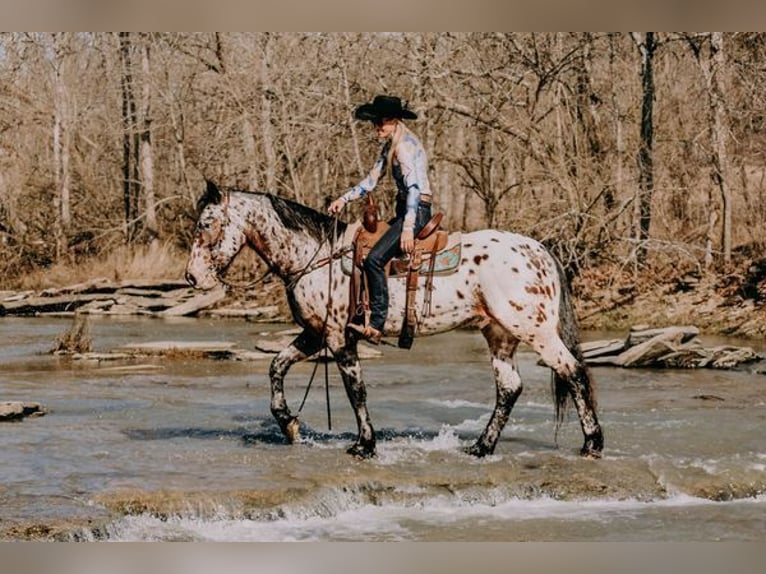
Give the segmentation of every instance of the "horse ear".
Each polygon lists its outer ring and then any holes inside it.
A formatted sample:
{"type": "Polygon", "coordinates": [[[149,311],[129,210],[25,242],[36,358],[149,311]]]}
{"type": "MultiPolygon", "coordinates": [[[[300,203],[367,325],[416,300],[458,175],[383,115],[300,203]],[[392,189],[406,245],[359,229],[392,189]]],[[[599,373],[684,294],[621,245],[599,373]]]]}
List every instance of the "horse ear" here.
{"type": "Polygon", "coordinates": [[[206,189],[204,193],[197,202],[197,211],[202,212],[207,205],[214,204],[216,205],[221,203],[222,199],[222,195],[215,183],[210,180],[206,179],[206,189]]]}

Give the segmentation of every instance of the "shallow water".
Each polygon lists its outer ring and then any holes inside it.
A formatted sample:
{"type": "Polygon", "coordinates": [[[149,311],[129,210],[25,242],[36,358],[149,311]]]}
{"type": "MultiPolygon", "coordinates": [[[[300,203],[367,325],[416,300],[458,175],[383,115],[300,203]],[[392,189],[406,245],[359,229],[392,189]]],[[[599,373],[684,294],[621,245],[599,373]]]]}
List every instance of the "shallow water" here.
{"type": "MultiPolygon", "coordinates": [[[[464,330],[416,341],[411,352],[384,347],[384,358],[364,361],[371,417],[378,434],[378,457],[360,462],[344,454],[356,429],[337,370],[330,365],[329,390],[333,430],[329,430],[322,366],[301,415],[303,443],[287,445],[269,413],[268,361],[215,361],[180,357],[94,364],[53,357],[46,353],[56,336],[69,329],[71,318],[1,319],[0,400],[39,400],[51,411],[44,417],[0,425],[0,442],[4,464],[0,466],[0,532],[11,538],[28,525],[59,525],[70,539],[149,540],[331,540],[335,541],[442,540],[612,540],[643,541],[764,540],[766,531],[765,376],[743,371],[666,371],[593,368],[606,440],[605,458],[595,462],[576,456],[583,439],[574,412],[555,439],[549,372],[523,347],[517,357],[525,388],[494,455],[480,461],[462,453],[486,425],[494,396],[487,351],[481,335],[464,330]]],[[[95,350],[111,350],[123,344],[162,340],[231,341],[248,350],[256,339],[287,327],[221,320],[91,319],[95,350]]],[[[287,378],[288,402],[297,411],[314,364],[296,365],[287,378]]],[[[588,333],[587,338],[612,338],[615,334],[588,333]]]]}

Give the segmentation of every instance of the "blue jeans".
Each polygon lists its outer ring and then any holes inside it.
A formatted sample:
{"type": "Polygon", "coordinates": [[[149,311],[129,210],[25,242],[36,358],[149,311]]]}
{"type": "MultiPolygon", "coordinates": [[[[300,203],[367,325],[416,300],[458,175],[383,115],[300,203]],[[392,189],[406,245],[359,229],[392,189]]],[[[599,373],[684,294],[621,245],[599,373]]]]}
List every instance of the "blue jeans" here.
{"type": "MultiPolygon", "coordinates": [[[[385,274],[385,265],[394,257],[402,254],[400,244],[404,218],[404,207],[398,203],[396,217],[389,222],[390,227],[372,248],[364,262],[364,269],[366,274],[369,290],[371,315],[370,326],[377,330],[382,332],[387,317],[389,301],[387,281],[385,274]]],[[[415,236],[431,219],[431,204],[420,203],[417,209],[414,231],[415,236]]]]}

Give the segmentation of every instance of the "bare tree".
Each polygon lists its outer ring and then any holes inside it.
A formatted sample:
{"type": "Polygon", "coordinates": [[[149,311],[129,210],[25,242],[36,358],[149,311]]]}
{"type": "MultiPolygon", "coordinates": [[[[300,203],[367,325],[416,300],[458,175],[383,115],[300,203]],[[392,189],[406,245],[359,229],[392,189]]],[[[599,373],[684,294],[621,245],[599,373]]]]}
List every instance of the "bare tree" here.
{"type": "Polygon", "coordinates": [[[66,83],[64,67],[71,48],[71,33],[52,33],[53,53],[54,116],[53,135],[53,168],[55,192],[54,197],[54,210],[55,214],[54,233],[56,240],[56,255],[57,259],[68,253],[68,245],[67,238],[70,231],[72,222],[71,209],[71,167],[70,162],[71,126],[69,101],[70,96],[66,83]]]}
{"type": "Polygon", "coordinates": [[[646,262],[647,250],[646,243],[649,239],[652,198],[654,191],[654,122],[653,118],[655,93],[654,78],[654,56],[657,46],[654,32],[632,33],[641,55],[642,98],[640,128],[640,141],[638,151],[639,181],[639,191],[636,204],[637,213],[636,246],[636,262],[640,265],[646,262]]]}
{"type": "MultiPolygon", "coordinates": [[[[720,244],[722,248],[724,264],[730,263],[732,246],[732,205],[729,163],[726,142],[729,129],[726,111],[725,98],[726,89],[724,77],[725,71],[725,56],[723,40],[723,34],[718,31],[701,35],[687,37],[704,79],[707,93],[709,126],[711,134],[711,178],[720,192],[722,221],[721,237],[720,244]],[[704,53],[706,45],[709,53],[704,53]]],[[[714,231],[713,204],[711,200],[711,213],[710,238],[714,231]]],[[[708,248],[706,260],[707,268],[712,262],[712,254],[708,248]]]]}
{"type": "MultiPolygon", "coordinates": [[[[766,34],[684,34],[480,33],[334,34],[166,33],[141,36],[135,33],[0,34],[0,237],[0,272],[13,263],[13,274],[55,261],[61,255],[107,254],[117,243],[149,235],[187,242],[201,176],[216,178],[224,186],[262,189],[318,207],[358,181],[374,160],[378,145],[372,130],[352,119],[353,107],[380,92],[400,95],[422,114],[412,126],[427,147],[435,201],[447,214],[447,226],[467,229],[489,225],[534,235],[578,267],[603,261],[654,266],[682,254],[694,266],[703,266],[707,241],[709,258],[720,249],[722,262],[734,258],[743,244],[766,245],[761,223],[766,192],[766,130],[762,110],[766,102],[766,75],[759,64],[766,53],[766,34]],[[640,52],[642,76],[636,79],[640,52]]],[[[380,184],[381,199],[391,200],[389,179],[380,184]]],[[[344,214],[349,220],[358,215],[355,206],[344,214]]]]}
{"type": "Polygon", "coordinates": [[[140,164],[141,184],[143,188],[143,196],[145,207],[145,227],[151,241],[156,240],[159,234],[158,229],[156,209],[154,161],[152,138],[151,80],[152,76],[150,56],[150,36],[146,34],[141,34],[141,43],[142,85],[140,115],[141,119],[140,142],[140,164]]]}
{"type": "Polygon", "coordinates": [[[140,150],[134,80],[132,66],[133,44],[132,33],[127,32],[118,33],[121,68],[121,78],[123,141],[123,195],[126,241],[131,242],[137,237],[139,224],[139,197],[140,193],[139,158],[140,150]]]}

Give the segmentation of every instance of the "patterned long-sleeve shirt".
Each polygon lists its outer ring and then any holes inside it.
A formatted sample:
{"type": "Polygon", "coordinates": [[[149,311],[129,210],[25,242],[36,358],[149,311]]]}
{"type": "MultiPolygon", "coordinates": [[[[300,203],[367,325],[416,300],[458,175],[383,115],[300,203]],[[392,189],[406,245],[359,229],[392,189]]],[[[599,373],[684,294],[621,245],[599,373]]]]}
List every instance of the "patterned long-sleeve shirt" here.
{"type": "MultiPolygon", "coordinates": [[[[428,178],[428,168],[426,152],[421,143],[412,133],[406,130],[397,145],[392,163],[392,174],[399,194],[406,197],[406,212],[403,225],[404,229],[412,229],[415,223],[417,208],[422,195],[431,200],[431,190],[428,178]]],[[[389,149],[392,144],[392,140],[388,139],[382,148],[378,158],[369,174],[359,183],[342,196],[345,202],[353,201],[364,196],[375,188],[380,179],[385,173],[389,149]]]]}

